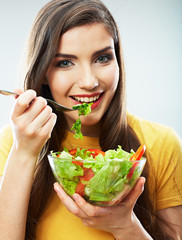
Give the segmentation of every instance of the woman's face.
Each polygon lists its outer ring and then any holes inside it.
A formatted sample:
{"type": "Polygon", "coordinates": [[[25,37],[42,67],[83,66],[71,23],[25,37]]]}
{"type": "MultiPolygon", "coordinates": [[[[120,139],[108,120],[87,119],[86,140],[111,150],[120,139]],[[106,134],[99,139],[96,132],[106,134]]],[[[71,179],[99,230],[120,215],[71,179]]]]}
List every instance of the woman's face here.
{"type": "MultiPolygon", "coordinates": [[[[75,105],[78,104],[93,102],[91,113],[85,117],[81,115],[82,129],[82,133],[86,135],[98,136],[99,122],[106,111],[112,99],[117,87],[119,78],[119,69],[115,53],[113,38],[102,24],[96,23],[95,24],[76,27],[63,34],[61,38],[57,49],[57,53],[50,66],[47,72],[48,83],[54,100],[61,104],[71,108],[75,105]]],[[[64,112],[70,130],[72,125],[78,118],[78,111],[72,112],[64,112]]]]}

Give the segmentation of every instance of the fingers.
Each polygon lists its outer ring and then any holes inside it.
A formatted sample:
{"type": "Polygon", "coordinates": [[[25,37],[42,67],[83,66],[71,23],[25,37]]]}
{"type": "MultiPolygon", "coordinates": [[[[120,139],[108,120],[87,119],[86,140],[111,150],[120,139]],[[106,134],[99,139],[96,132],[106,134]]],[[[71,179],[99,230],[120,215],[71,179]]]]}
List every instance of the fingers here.
{"type": "Polygon", "coordinates": [[[104,208],[96,206],[94,206],[85,201],[79,194],[73,194],[72,198],[67,195],[58,183],[54,183],[54,188],[61,201],[70,212],[79,217],[83,219],[84,219],[101,216],[104,215],[107,210],[107,213],[109,208],[104,208]],[[74,202],[73,200],[74,198],[74,202]]]}
{"type": "Polygon", "coordinates": [[[92,217],[104,216],[106,214],[111,214],[114,208],[117,208],[122,207],[123,211],[126,212],[131,212],[138,198],[141,194],[143,191],[145,181],[145,177],[140,177],[132,190],[124,200],[118,206],[112,207],[114,206],[108,207],[104,207],[94,206],[85,201],[80,195],[75,193],[72,197],[74,201],[67,195],[59,185],[57,182],[54,186],[54,187],[59,197],[68,210],[79,217],[83,218],[92,217]]]}
{"type": "Polygon", "coordinates": [[[133,213],[133,208],[136,201],[142,192],[145,180],[142,176],[137,182],[131,193],[126,197],[126,199],[119,204],[115,206],[102,207],[98,206],[94,206],[85,201],[79,194],[73,194],[72,198],[67,195],[59,185],[58,183],[54,184],[54,188],[63,204],[67,209],[69,211],[81,219],[84,225],[91,227],[97,228],[102,230],[111,232],[118,227],[121,226],[121,223],[126,222],[125,226],[129,226],[131,222],[131,216],[133,213]]]}
{"type": "Polygon", "coordinates": [[[54,189],[56,192],[61,201],[70,212],[76,215],[81,215],[81,210],[79,210],[78,206],[76,204],[64,191],[58,183],[54,183],[54,189]]]}
{"type": "Polygon", "coordinates": [[[27,123],[31,123],[34,119],[36,121],[34,122],[39,122],[39,119],[43,121],[41,125],[41,122],[39,123],[42,127],[43,122],[45,122],[48,118],[52,112],[52,108],[51,107],[47,105],[47,101],[42,97],[36,97],[30,105],[25,111],[24,113],[27,113],[23,116],[25,116],[25,120],[27,123]]]}
{"type": "Polygon", "coordinates": [[[90,204],[78,194],[73,194],[73,196],[72,196],[76,203],[83,212],[84,210],[84,212],[88,217],[92,217],[101,216],[105,214],[107,210],[107,213],[109,208],[106,208],[108,209],[102,207],[94,206],[90,204]]]}
{"type": "Polygon", "coordinates": [[[26,132],[29,136],[33,136],[37,133],[39,134],[40,140],[43,139],[47,140],[50,136],[53,128],[56,122],[57,117],[56,114],[52,113],[52,109],[51,107],[47,105],[47,103],[45,99],[41,97],[37,97],[31,105],[27,112],[26,113],[23,120],[27,125],[26,132]]]}
{"type": "Polygon", "coordinates": [[[36,92],[32,90],[27,90],[27,91],[23,93],[17,98],[12,114],[15,118],[23,114],[27,108],[28,108],[30,103],[36,98],[36,92]]]}
{"type": "Polygon", "coordinates": [[[56,114],[52,113],[52,108],[47,105],[47,101],[42,97],[36,97],[36,92],[33,90],[28,90],[22,94],[20,90],[15,90],[18,94],[21,93],[17,99],[11,114],[11,120],[13,124],[13,128],[16,141],[17,145],[16,146],[20,149],[26,149],[31,154],[39,154],[39,153],[46,142],[50,137],[57,118],[56,114]]]}
{"type": "Polygon", "coordinates": [[[13,111],[11,115],[13,122],[18,122],[22,129],[24,130],[24,127],[28,126],[27,131],[28,132],[33,130],[34,129],[38,130],[39,128],[43,127],[44,123],[45,125],[49,119],[52,119],[52,121],[55,121],[55,114],[52,115],[52,109],[51,107],[47,105],[47,101],[42,97],[36,97],[36,92],[32,90],[29,90],[19,96],[17,100],[13,111]]]}
{"type": "MultiPolygon", "coordinates": [[[[14,92],[20,95],[23,93],[23,90],[19,89],[14,89],[14,92]]],[[[17,98],[18,98],[18,96],[14,97],[17,98]]]]}
{"type": "Polygon", "coordinates": [[[133,209],[136,202],[139,197],[142,193],[144,189],[145,179],[144,177],[140,177],[137,181],[133,189],[132,190],[123,201],[125,203],[126,207],[133,209]]]}
{"type": "Polygon", "coordinates": [[[113,233],[119,228],[123,225],[123,229],[127,228],[132,225],[133,227],[133,222],[131,221],[133,212],[133,208],[136,201],[142,192],[145,180],[146,178],[140,177],[137,182],[133,189],[127,197],[119,204],[115,206],[105,207],[94,206],[85,201],[79,194],[73,194],[72,199],[66,194],[60,186],[56,183],[54,187],[60,199],[65,207],[72,213],[81,219],[84,225],[90,227],[96,228],[113,233]]]}
{"type": "MultiPolygon", "coordinates": [[[[102,207],[94,206],[85,201],[79,194],[75,194],[72,196],[79,208],[83,210],[85,214],[89,217],[101,216],[107,214],[112,214],[112,212],[114,208],[114,206],[108,207],[102,207]]],[[[144,177],[140,177],[132,190],[124,200],[124,201],[121,202],[121,206],[122,206],[126,209],[123,211],[132,211],[137,200],[143,191],[144,189],[145,179],[144,177]]],[[[116,208],[118,207],[116,206],[115,206],[116,208]]]]}
{"type": "Polygon", "coordinates": [[[41,131],[41,132],[46,133],[42,135],[44,139],[45,136],[45,139],[49,139],[51,136],[52,131],[56,122],[57,116],[56,114],[52,113],[51,114],[49,118],[42,128],[41,131]]]}
{"type": "Polygon", "coordinates": [[[38,121],[40,122],[36,124],[38,125],[39,123],[41,128],[42,125],[42,129],[45,129],[50,127],[48,126],[53,127],[54,127],[56,121],[57,117],[57,115],[56,114],[52,112],[52,108],[50,106],[46,106],[46,107],[39,115],[36,120],[37,121],[38,121]],[[39,119],[40,117],[40,121],[39,119]],[[52,124],[53,122],[54,124],[52,124]]]}

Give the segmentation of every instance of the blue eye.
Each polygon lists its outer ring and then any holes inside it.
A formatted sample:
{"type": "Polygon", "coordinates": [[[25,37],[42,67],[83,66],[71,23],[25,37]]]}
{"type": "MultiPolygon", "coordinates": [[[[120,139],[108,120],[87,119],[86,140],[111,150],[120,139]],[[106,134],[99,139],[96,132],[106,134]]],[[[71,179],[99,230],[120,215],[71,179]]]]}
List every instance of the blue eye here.
{"type": "Polygon", "coordinates": [[[58,61],[60,62],[56,63],[56,67],[63,68],[67,68],[73,65],[71,61],[69,60],[61,60],[63,61],[58,61]]]}
{"type": "Polygon", "coordinates": [[[107,55],[101,55],[103,56],[99,56],[96,60],[96,63],[100,63],[98,62],[103,63],[107,63],[113,58],[111,56],[107,55]]]}

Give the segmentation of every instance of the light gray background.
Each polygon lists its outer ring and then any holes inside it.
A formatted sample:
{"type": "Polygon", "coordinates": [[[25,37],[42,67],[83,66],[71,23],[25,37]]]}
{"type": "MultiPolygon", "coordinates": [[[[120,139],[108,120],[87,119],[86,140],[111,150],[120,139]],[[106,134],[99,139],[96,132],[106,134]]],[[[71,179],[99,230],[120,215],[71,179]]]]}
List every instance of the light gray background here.
{"type": "MultiPolygon", "coordinates": [[[[124,52],[126,71],[127,84],[128,106],[129,111],[143,118],[173,127],[182,138],[182,95],[181,97],[182,86],[182,0],[104,0],[103,2],[107,5],[117,21],[121,35],[124,52]]],[[[0,0],[0,89],[7,89],[12,90],[17,87],[22,87],[22,83],[19,82],[18,77],[20,56],[28,33],[35,16],[40,8],[49,1],[43,0],[10,0],[8,1],[0,0]]],[[[0,117],[0,127],[9,122],[9,116],[12,105],[14,101],[13,98],[2,96],[0,94],[0,106],[1,110],[0,117]]]]}

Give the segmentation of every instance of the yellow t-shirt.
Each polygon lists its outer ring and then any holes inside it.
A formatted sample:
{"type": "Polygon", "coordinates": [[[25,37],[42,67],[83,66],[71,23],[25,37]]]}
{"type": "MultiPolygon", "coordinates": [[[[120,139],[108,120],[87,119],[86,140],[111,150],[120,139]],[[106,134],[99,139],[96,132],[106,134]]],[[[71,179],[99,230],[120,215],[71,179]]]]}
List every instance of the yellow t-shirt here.
{"type": "MultiPolygon", "coordinates": [[[[153,204],[156,209],[161,209],[174,206],[182,205],[182,147],[181,140],[171,128],[163,126],[143,120],[128,114],[128,123],[136,133],[142,143],[145,143],[147,150],[147,161],[149,165],[149,175],[147,183],[150,187],[150,197],[153,204]]],[[[96,240],[94,239],[103,240],[112,240],[114,239],[112,235],[106,232],[84,226],[80,219],[69,212],[61,203],[56,194],[54,194],[48,203],[45,211],[37,225],[36,240],[50,240],[54,239],[59,240],[71,239],[78,240],[96,240]]],[[[7,157],[13,142],[11,126],[8,126],[3,128],[0,135],[0,175],[2,175],[7,157]]],[[[98,138],[83,137],[83,140],[78,140],[74,138],[72,133],[68,132],[62,145],[70,150],[78,147],[87,148],[96,148],[100,149],[98,138]]]]}

